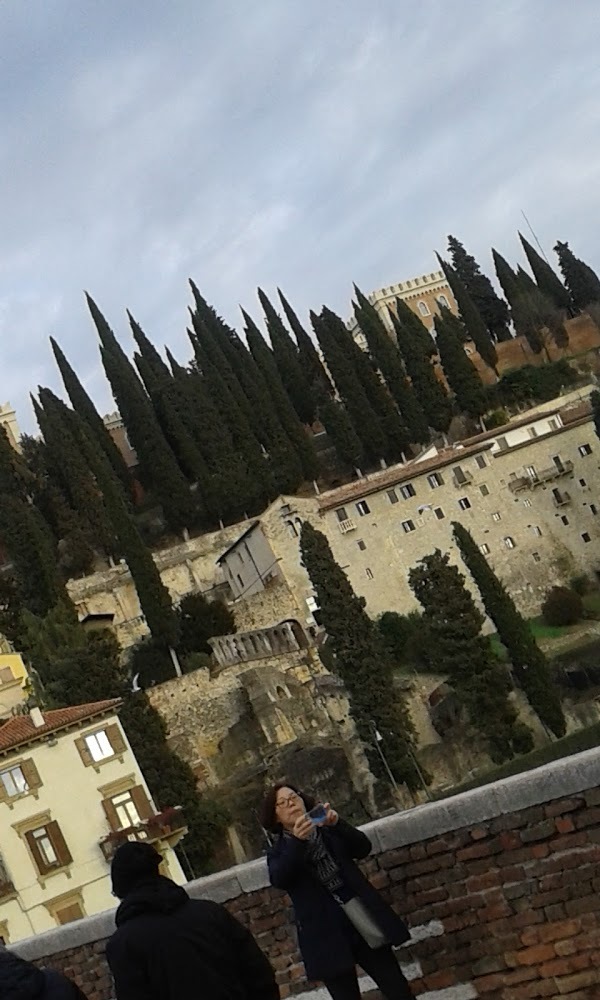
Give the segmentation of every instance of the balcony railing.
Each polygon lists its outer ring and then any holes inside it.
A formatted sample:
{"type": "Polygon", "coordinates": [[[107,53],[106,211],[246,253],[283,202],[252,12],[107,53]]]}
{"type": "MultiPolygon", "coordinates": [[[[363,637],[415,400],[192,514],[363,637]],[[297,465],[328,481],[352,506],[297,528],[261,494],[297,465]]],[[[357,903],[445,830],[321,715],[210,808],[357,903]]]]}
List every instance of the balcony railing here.
{"type": "Polygon", "coordinates": [[[464,470],[459,474],[454,473],[452,478],[453,484],[457,488],[466,486],[472,484],[474,478],[472,473],[464,470]]]}
{"type": "Polygon", "coordinates": [[[338,522],[340,531],[343,535],[356,529],[356,523],[350,518],[348,518],[338,522]]]}
{"type": "Polygon", "coordinates": [[[529,474],[518,477],[510,481],[508,485],[511,492],[518,492],[523,489],[534,489],[549,482],[571,474],[573,471],[573,462],[569,460],[559,465],[554,465],[548,468],[537,471],[533,474],[529,474]]]}
{"type": "Polygon", "coordinates": [[[128,841],[155,843],[159,841],[166,841],[170,847],[176,846],[186,834],[188,829],[181,807],[172,807],[159,814],[139,824],[116,831],[112,831],[100,841],[100,846],[106,860],[110,862],[118,848],[128,841]]]}

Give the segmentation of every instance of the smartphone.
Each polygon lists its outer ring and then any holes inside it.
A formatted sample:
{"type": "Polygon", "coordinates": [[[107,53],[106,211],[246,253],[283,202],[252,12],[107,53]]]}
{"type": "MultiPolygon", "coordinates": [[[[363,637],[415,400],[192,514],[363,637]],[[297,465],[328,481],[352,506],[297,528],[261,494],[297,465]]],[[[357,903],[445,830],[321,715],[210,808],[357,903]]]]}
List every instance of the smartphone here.
{"type": "Polygon", "coordinates": [[[326,820],[327,814],[323,804],[318,804],[307,812],[307,816],[313,825],[320,825],[326,820]]]}

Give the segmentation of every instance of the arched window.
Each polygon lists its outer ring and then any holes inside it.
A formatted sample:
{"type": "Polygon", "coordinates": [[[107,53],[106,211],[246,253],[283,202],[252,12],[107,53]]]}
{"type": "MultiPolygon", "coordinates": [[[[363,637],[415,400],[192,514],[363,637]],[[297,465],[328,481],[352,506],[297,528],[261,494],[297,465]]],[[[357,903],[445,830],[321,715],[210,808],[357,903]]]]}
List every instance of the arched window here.
{"type": "Polygon", "coordinates": [[[428,305],[423,301],[418,302],[418,308],[421,316],[425,317],[430,315],[430,311],[428,305]]]}
{"type": "Polygon", "coordinates": [[[437,298],[437,302],[442,306],[449,308],[449,303],[447,298],[442,292],[437,298]]]}
{"type": "Polygon", "coordinates": [[[299,533],[296,525],[292,520],[287,520],[286,523],[289,533],[291,537],[297,538],[299,533]]]}

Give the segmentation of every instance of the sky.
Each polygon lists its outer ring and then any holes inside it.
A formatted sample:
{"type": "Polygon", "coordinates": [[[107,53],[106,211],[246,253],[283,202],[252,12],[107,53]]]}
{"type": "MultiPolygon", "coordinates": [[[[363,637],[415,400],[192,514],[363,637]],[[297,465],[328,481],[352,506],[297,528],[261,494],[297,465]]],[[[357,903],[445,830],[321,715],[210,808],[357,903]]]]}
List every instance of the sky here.
{"type": "Polygon", "coordinates": [[[514,262],[521,259],[515,231],[525,229],[524,210],[549,258],[556,239],[568,240],[574,252],[600,271],[600,23],[597,0],[510,0],[482,3],[478,0],[225,0],[103,0],[99,3],[58,0],[4,0],[0,5],[0,352],[0,402],[11,400],[24,431],[35,430],[28,394],[40,384],[61,388],[47,338],[57,338],[102,413],[114,409],[82,292],[86,289],[96,300],[128,352],[133,348],[124,310],[129,308],[158,348],[168,344],[181,362],[190,359],[186,328],[190,276],[226,320],[241,329],[239,304],[260,320],[256,286],[273,296],[279,286],[306,322],[308,310],[326,304],[348,318],[353,280],[367,292],[433,270],[449,233],[455,234],[490,272],[492,244],[514,262]]]}

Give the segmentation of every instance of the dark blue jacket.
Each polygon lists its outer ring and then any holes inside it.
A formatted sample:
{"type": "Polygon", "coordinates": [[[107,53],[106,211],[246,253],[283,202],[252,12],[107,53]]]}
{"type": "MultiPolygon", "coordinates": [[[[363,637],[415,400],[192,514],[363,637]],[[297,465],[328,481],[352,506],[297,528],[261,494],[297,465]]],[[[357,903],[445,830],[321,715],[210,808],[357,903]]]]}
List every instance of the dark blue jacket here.
{"type": "MultiPolygon", "coordinates": [[[[281,835],[268,853],[267,859],[271,883],[274,887],[286,891],[293,902],[298,934],[299,945],[308,979],[324,981],[346,973],[355,967],[349,924],[343,910],[326,888],[321,884],[312,868],[307,862],[307,842],[295,838],[281,835]]],[[[399,945],[409,940],[410,935],[406,926],[363,875],[354,861],[368,857],[372,846],[367,835],[340,819],[335,826],[322,828],[321,832],[328,849],[338,864],[343,881],[352,894],[361,899],[392,945],[399,945]]]]}

